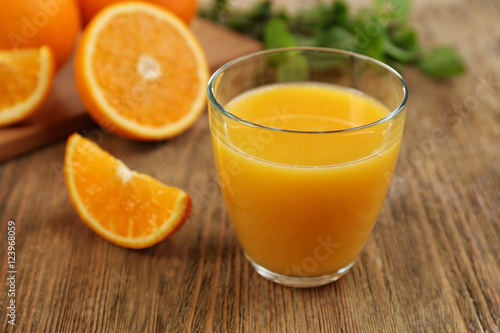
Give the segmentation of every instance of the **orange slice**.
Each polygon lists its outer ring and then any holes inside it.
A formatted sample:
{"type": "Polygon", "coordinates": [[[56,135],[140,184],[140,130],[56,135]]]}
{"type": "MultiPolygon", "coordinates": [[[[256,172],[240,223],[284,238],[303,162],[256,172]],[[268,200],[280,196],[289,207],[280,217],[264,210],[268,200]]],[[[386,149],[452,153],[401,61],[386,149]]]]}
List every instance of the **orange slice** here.
{"type": "Polygon", "coordinates": [[[6,126],[23,120],[33,113],[44,102],[48,96],[53,83],[55,67],[55,62],[51,49],[45,45],[40,48],[0,50],[0,126],[6,126]]]}
{"type": "Polygon", "coordinates": [[[123,247],[140,249],[152,246],[163,240],[180,228],[189,217],[192,208],[190,196],[179,189],[165,185],[149,176],[132,171],[122,162],[101,149],[93,142],[75,133],[69,137],[66,148],[64,173],[69,195],[72,203],[80,217],[94,232],[110,242],[123,247]]]}
{"type": "Polygon", "coordinates": [[[173,137],[187,130],[197,119],[203,110],[205,103],[205,91],[209,73],[205,55],[196,38],[185,24],[173,14],[162,8],[152,4],[136,2],[124,2],[107,6],[95,16],[87,27],[77,50],[74,69],[78,91],[89,113],[98,123],[105,124],[112,131],[125,137],[142,140],[160,140],[173,137]]]}

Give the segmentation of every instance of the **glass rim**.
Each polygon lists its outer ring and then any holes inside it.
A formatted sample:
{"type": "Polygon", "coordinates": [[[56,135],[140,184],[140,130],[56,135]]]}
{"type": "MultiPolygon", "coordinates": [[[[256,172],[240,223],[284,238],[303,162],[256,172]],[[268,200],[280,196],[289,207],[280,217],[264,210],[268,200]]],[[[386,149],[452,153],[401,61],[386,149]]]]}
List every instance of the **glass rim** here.
{"type": "Polygon", "coordinates": [[[297,133],[304,134],[316,134],[339,133],[348,132],[370,128],[386,122],[394,118],[402,112],[406,106],[409,98],[409,92],[407,84],[401,75],[394,69],[388,65],[376,59],[357,53],[333,48],[317,47],[290,47],[286,48],[280,48],[255,52],[242,56],[228,62],[215,71],[209,79],[207,89],[207,96],[209,101],[222,115],[240,123],[253,127],[279,132],[297,133]],[[259,124],[245,119],[235,115],[228,110],[219,102],[215,96],[214,87],[214,82],[221,74],[234,65],[249,59],[262,56],[267,54],[288,52],[291,51],[313,51],[327,53],[341,54],[363,60],[377,65],[395,76],[401,84],[403,92],[403,97],[399,105],[386,116],[373,122],[359,126],[336,130],[316,131],[311,131],[295,130],[272,127],[259,124]]]}

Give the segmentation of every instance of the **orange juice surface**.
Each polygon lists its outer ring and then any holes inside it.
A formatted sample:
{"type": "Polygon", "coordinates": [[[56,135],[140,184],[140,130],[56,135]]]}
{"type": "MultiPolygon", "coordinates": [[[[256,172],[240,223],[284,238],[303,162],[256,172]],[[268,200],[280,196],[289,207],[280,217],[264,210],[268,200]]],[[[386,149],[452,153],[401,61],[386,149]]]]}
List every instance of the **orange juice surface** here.
{"type": "Polygon", "coordinates": [[[276,273],[294,276],[319,276],[334,273],[352,264],[362,249],[382,207],[398,155],[402,132],[402,122],[382,122],[359,129],[352,128],[373,123],[389,115],[390,111],[377,101],[359,92],[328,84],[294,83],[268,86],[252,90],[232,100],[225,108],[233,114],[252,123],[278,129],[274,130],[230,120],[222,127],[212,118],[213,147],[221,186],[229,214],[241,244],[250,260],[276,273]]]}

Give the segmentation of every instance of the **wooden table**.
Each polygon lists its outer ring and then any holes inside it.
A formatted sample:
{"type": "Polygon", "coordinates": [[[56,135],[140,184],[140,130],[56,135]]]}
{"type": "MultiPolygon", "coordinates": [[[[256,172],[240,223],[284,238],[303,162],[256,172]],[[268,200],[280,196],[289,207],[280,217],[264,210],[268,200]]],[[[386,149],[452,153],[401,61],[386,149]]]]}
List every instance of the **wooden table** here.
{"type": "Polygon", "coordinates": [[[215,177],[207,118],[204,114],[190,131],[168,142],[138,144],[105,133],[100,144],[132,168],[189,191],[196,207],[189,222],[171,238],[147,250],[129,250],[112,245],[91,232],[79,219],[71,205],[58,166],[63,161],[64,141],[0,164],[0,278],[2,286],[0,295],[1,331],[10,332],[345,332],[500,332],[500,33],[500,5],[497,0],[463,1],[448,0],[436,3],[426,0],[416,3],[412,18],[424,44],[448,43],[459,49],[469,67],[468,74],[450,81],[434,81],[409,68],[404,73],[411,91],[405,138],[394,180],[378,222],[362,254],[350,273],[335,283],[312,289],[292,289],[275,284],[258,276],[243,255],[229,221],[215,177]],[[7,225],[10,218],[16,222],[16,327],[7,324],[8,290],[7,225]]]}

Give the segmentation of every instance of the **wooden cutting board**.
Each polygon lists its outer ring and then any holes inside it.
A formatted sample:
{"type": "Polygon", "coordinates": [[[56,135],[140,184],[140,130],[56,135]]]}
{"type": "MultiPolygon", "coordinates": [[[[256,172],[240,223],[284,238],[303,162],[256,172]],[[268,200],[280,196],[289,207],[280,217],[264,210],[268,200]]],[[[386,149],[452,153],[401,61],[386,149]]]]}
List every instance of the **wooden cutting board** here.
{"type": "MultiPolygon", "coordinates": [[[[86,112],[77,92],[73,78],[73,64],[70,60],[57,75],[50,97],[36,113],[21,123],[10,127],[0,129],[0,162],[10,158],[40,147],[56,140],[63,138],[76,131],[95,125],[86,112]]],[[[205,50],[211,71],[215,70],[228,61],[242,55],[256,51],[262,48],[260,43],[252,39],[233,32],[225,28],[204,19],[196,19],[192,25],[192,29],[205,50]]]]}

